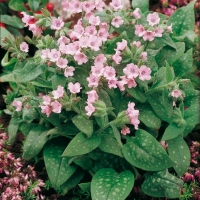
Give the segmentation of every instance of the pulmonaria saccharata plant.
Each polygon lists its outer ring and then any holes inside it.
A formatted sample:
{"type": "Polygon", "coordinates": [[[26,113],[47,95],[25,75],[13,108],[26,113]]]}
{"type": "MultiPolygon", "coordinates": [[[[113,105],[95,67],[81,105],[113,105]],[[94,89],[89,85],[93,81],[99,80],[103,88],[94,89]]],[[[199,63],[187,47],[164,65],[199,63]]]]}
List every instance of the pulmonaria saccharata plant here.
{"type": "Polygon", "coordinates": [[[121,0],[113,0],[107,8],[102,0],[76,1],[62,1],[63,11],[83,14],[74,26],[64,22],[60,17],[52,17],[47,10],[42,10],[42,14],[29,15],[23,12],[23,21],[33,34],[32,39],[26,36],[24,40],[10,36],[3,39],[3,47],[9,51],[13,57],[9,62],[7,53],[4,58],[5,70],[0,79],[3,82],[10,82],[11,89],[4,98],[7,105],[6,113],[12,115],[8,130],[10,143],[14,142],[18,130],[22,132],[26,137],[23,150],[23,159],[30,160],[42,152],[47,172],[53,187],[62,194],[66,194],[70,189],[78,185],[83,189],[87,186],[91,193],[92,199],[125,199],[132,190],[136,178],[140,176],[145,177],[141,188],[144,193],[151,196],[173,198],[179,197],[183,182],[180,178],[188,169],[190,162],[190,153],[184,139],[195,127],[198,122],[198,103],[199,93],[194,81],[190,80],[194,76],[193,53],[193,47],[197,41],[197,37],[194,32],[194,13],[193,9],[195,1],[178,10],[167,20],[167,16],[154,12],[148,12],[148,1],[133,0],[132,5],[133,9],[124,10],[121,0]],[[35,56],[29,57],[30,44],[36,46],[35,56]],[[85,176],[91,175],[91,182],[86,182],[85,176]],[[173,171],[176,176],[168,172],[169,167],[173,171]],[[53,35],[47,35],[48,31],[52,31],[53,35]],[[189,37],[187,33],[193,33],[189,37]]]}

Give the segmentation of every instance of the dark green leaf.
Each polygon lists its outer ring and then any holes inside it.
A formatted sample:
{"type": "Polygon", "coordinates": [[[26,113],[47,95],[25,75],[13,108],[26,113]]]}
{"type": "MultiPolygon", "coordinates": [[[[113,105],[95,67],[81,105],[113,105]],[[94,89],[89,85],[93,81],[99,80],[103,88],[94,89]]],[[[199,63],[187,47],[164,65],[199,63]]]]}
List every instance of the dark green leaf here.
{"type": "Polygon", "coordinates": [[[24,11],[28,10],[25,8],[23,0],[10,0],[9,2],[9,6],[12,10],[19,11],[24,11]]]}
{"type": "Polygon", "coordinates": [[[1,22],[12,26],[17,28],[21,28],[20,29],[24,27],[24,24],[21,20],[21,19],[15,16],[4,15],[0,15],[1,21],[1,22]]]}
{"type": "Polygon", "coordinates": [[[132,5],[133,9],[140,8],[141,11],[144,12],[148,11],[149,7],[149,1],[147,0],[141,0],[143,1],[139,0],[133,0],[132,3],[132,5]]]}

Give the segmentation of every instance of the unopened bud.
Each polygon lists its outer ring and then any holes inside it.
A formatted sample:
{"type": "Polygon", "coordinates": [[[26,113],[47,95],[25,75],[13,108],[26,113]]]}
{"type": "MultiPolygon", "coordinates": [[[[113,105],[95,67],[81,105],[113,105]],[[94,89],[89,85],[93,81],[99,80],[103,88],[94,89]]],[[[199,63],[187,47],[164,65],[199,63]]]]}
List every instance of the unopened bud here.
{"type": "Polygon", "coordinates": [[[99,117],[101,117],[107,115],[107,110],[106,105],[103,101],[99,100],[97,100],[97,102],[96,100],[94,104],[93,102],[93,106],[95,107],[95,113],[92,115],[99,117]]]}

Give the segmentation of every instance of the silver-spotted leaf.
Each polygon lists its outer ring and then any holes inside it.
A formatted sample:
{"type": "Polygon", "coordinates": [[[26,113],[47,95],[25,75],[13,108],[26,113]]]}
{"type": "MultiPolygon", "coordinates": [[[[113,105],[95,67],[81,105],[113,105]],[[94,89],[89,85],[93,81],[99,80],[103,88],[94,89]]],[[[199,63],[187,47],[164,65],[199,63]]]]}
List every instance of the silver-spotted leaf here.
{"type": "Polygon", "coordinates": [[[99,170],[94,176],[91,182],[91,193],[92,199],[97,200],[122,200],[126,199],[126,198],[131,191],[133,187],[134,183],[134,176],[131,172],[127,170],[122,172],[119,175],[114,169],[110,168],[106,168],[99,170]]]}
{"type": "Polygon", "coordinates": [[[72,164],[70,166],[68,163],[71,158],[61,156],[67,144],[67,140],[66,139],[62,137],[63,138],[55,138],[51,140],[45,145],[43,153],[44,157],[44,160],[49,179],[50,179],[51,183],[56,190],[59,190],[61,185],[65,182],[73,175],[77,168],[78,167],[72,164]]]}
{"type": "Polygon", "coordinates": [[[165,171],[161,171],[152,173],[147,173],[145,176],[145,180],[142,185],[142,191],[146,194],[153,197],[163,197],[175,199],[173,198],[179,198],[180,194],[180,189],[181,189],[183,185],[183,181],[175,176],[174,176],[171,174],[166,170],[165,171]]]}
{"type": "Polygon", "coordinates": [[[87,138],[87,137],[84,133],[80,132],[73,138],[64,151],[62,155],[62,156],[66,156],[70,157],[79,155],[83,155],[88,153],[95,149],[99,146],[101,142],[101,138],[97,136],[93,136],[89,138],[87,138]]]}
{"type": "Polygon", "coordinates": [[[135,166],[144,170],[151,171],[158,171],[166,169],[173,166],[174,164],[172,160],[169,157],[164,149],[156,139],[149,133],[143,130],[139,130],[137,131],[136,132],[136,137],[131,137],[127,139],[127,143],[123,146],[122,151],[125,159],[131,164],[135,166]]]}
{"type": "Polygon", "coordinates": [[[175,170],[178,176],[182,176],[188,169],[190,165],[190,151],[188,146],[182,137],[183,136],[179,136],[171,140],[167,141],[168,145],[167,150],[168,148],[169,157],[173,160],[175,164],[173,167],[175,170]]]}

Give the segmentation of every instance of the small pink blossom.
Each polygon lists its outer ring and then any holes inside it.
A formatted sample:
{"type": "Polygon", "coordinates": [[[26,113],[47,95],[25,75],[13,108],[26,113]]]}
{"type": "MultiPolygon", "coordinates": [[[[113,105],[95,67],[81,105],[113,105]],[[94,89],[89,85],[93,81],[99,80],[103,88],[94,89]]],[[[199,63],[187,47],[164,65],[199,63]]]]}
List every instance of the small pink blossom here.
{"type": "Polygon", "coordinates": [[[127,41],[124,39],[122,39],[122,42],[118,42],[116,43],[117,45],[117,50],[118,50],[122,51],[126,49],[127,45],[127,41]]]}
{"type": "Polygon", "coordinates": [[[50,61],[55,62],[59,59],[61,55],[60,51],[59,51],[56,49],[51,49],[51,50],[48,54],[48,59],[49,57],[50,61]]]}
{"type": "Polygon", "coordinates": [[[103,73],[104,77],[108,80],[111,80],[115,78],[116,74],[116,72],[114,68],[110,66],[106,66],[104,69],[104,75],[103,73]]]}
{"type": "Polygon", "coordinates": [[[83,87],[81,87],[79,82],[76,82],[74,85],[71,81],[69,84],[68,82],[68,88],[70,91],[70,92],[74,94],[79,93],[82,88],[83,87]]]}
{"type": "Polygon", "coordinates": [[[74,27],[74,35],[78,38],[80,38],[84,33],[84,27],[81,25],[77,25],[77,23],[74,27]]]}
{"type": "Polygon", "coordinates": [[[78,53],[74,55],[74,60],[79,64],[77,65],[81,65],[87,62],[88,60],[87,56],[83,53],[81,52],[78,53]]]}
{"type": "Polygon", "coordinates": [[[135,34],[139,36],[140,37],[142,37],[145,33],[146,32],[143,26],[141,25],[135,25],[135,34]]]}
{"type": "Polygon", "coordinates": [[[63,6],[63,10],[69,12],[70,12],[69,5],[71,2],[69,4],[69,1],[67,0],[63,0],[65,1],[62,1],[61,5],[63,6]]]}
{"type": "Polygon", "coordinates": [[[111,1],[110,5],[114,10],[115,11],[121,10],[123,8],[123,4],[122,4],[121,0],[112,0],[112,3],[111,1]]]}
{"type": "Polygon", "coordinates": [[[162,33],[165,31],[161,28],[157,27],[154,31],[156,37],[162,37],[162,33]]]}
{"type": "Polygon", "coordinates": [[[120,16],[116,16],[116,17],[112,19],[111,23],[114,27],[119,28],[124,22],[124,21],[120,16]]]}
{"type": "Polygon", "coordinates": [[[122,60],[121,53],[120,51],[116,50],[116,53],[111,57],[114,62],[116,65],[120,64],[121,60],[122,60]]]}
{"type": "Polygon", "coordinates": [[[145,61],[147,60],[147,52],[142,52],[140,55],[141,59],[145,61]]]}
{"type": "Polygon", "coordinates": [[[103,76],[104,68],[102,64],[97,64],[99,65],[92,66],[91,69],[92,74],[98,77],[100,77],[102,74],[103,76]]]}
{"type": "Polygon", "coordinates": [[[68,63],[68,60],[64,58],[60,58],[56,61],[56,65],[60,68],[66,68],[68,63]]]}
{"type": "Polygon", "coordinates": [[[150,76],[151,72],[151,69],[147,67],[144,65],[142,65],[139,69],[139,79],[144,81],[145,80],[150,80],[151,78],[151,74],[150,76]]]}
{"type": "Polygon", "coordinates": [[[139,13],[140,9],[138,8],[136,8],[132,13],[132,14],[136,19],[140,19],[141,18],[141,14],[139,13]]]}
{"type": "Polygon", "coordinates": [[[51,29],[54,30],[60,30],[64,25],[64,23],[60,17],[57,18],[53,17],[51,19],[51,29]]]}
{"type": "Polygon", "coordinates": [[[169,26],[167,26],[167,31],[171,33],[173,33],[172,30],[172,24],[169,26]]]}
{"type": "Polygon", "coordinates": [[[123,71],[127,78],[131,79],[132,78],[136,78],[139,74],[139,70],[138,66],[133,64],[134,63],[129,63],[131,64],[127,64],[126,66],[123,70],[123,71]]]}
{"type": "Polygon", "coordinates": [[[44,95],[42,96],[43,102],[43,104],[46,105],[50,105],[51,101],[51,97],[47,96],[49,95],[44,95]]]}
{"type": "Polygon", "coordinates": [[[58,99],[63,97],[64,93],[64,87],[63,87],[59,85],[58,84],[57,90],[53,90],[52,93],[54,97],[54,99],[58,99]]]}
{"type": "Polygon", "coordinates": [[[44,49],[46,50],[42,50],[41,53],[41,58],[44,59],[48,58],[49,52],[50,54],[50,49],[44,49]]]}
{"type": "Polygon", "coordinates": [[[127,87],[130,88],[134,88],[138,85],[137,84],[133,78],[129,79],[127,79],[127,87]]]}
{"type": "Polygon", "coordinates": [[[89,25],[91,26],[87,26],[85,29],[85,33],[83,33],[87,36],[92,37],[90,36],[95,36],[97,34],[97,30],[95,26],[93,25],[89,25]]]}
{"type": "Polygon", "coordinates": [[[66,67],[64,73],[65,78],[66,77],[70,77],[74,75],[75,68],[71,66],[72,67],[66,67]]]}
{"type": "Polygon", "coordinates": [[[52,102],[51,101],[52,111],[55,113],[61,113],[62,106],[57,100],[52,102]]]}
{"type": "Polygon", "coordinates": [[[34,16],[27,15],[26,12],[21,12],[21,14],[23,14],[22,22],[25,23],[25,27],[29,26],[29,22],[33,20],[34,20],[34,16]]]}
{"type": "Polygon", "coordinates": [[[23,106],[22,102],[17,100],[15,100],[11,103],[13,104],[11,105],[16,107],[16,111],[18,112],[22,110],[22,106],[23,106]]]}
{"type": "Polygon", "coordinates": [[[82,4],[83,10],[87,13],[88,13],[94,10],[95,9],[95,5],[93,1],[89,0],[90,1],[84,1],[82,4]]]}
{"type": "Polygon", "coordinates": [[[147,21],[148,21],[150,26],[153,26],[159,24],[160,20],[160,18],[157,12],[153,12],[155,13],[149,14],[147,16],[147,21]]]}
{"type": "Polygon", "coordinates": [[[89,46],[92,50],[96,51],[100,50],[100,47],[102,44],[101,38],[100,40],[97,36],[92,36],[94,37],[90,37],[88,44],[88,48],[89,46]]]}
{"type": "Polygon", "coordinates": [[[107,60],[107,59],[104,54],[100,54],[96,56],[94,62],[95,65],[102,64],[104,64],[107,60]]]}
{"type": "Polygon", "coordinates": [[[82,36],[79,40],[80,47],[83,48],[87,48],[89,43],[89,37],[87,36],[82,36]]]}
{"type": "Polygon", "coordinates": [[[171,92],[171,96],[177,98],[182,95],[182,92],[180,90],[176,89],[175,89],[171,92]]]}
{"type": "Polygon", "coordinates": [[[91,103],[87,103],[89,104],[85,107],[86,113],[87,116],[91,116],[93,112],[94,113],[95,112],[95,108],[91,103]]]}
{"type": "Polygon", "coordinates": [[[68,6],[69,6],[69,11],[73,13],[78,13],[82,12],[82,2],[81,2],[78,0],[73,0],[72,2],[71,0],[68,6]]]}
{"type": "Polygon", "coordinates": [[[125,135],[130,134],[130,128],[126,126],[121,130],[121,134],[125,135]]]}
{"type": "Polygon", "coordinates": [[[38,36],[40,36],[42,33],[42,28],[38,26],[35,24],[30,24],[29,26],[29,30],[32,31],[33,35],[38,36]]]}
{"type": "Polygon", "coordinates": [[[47,105],[43,105],[45,106],[40,106],[42,110],[40,111],[43,113],[47,115],[47,117],[49,117],[52,111],[51,106],[47,105]]]}
{"type": "Polygon", "coordinates": [[[132,46],[135,45],[138,49],[141,45],[141,42],[139,41],[135,41],[130,44],[132,46]]]}
{"type": "Polygon", "coordinates": [[[153,41],[155,37],[155,32],[147,30],[146,32],[145,30],[143,37],[144,41],[147,41],[145,40],[149,41],[153,41]]]}
{"type": "Polygon", "coordinates": [[[89,22],[91,25],[95,25],[95,26],[99,25],[101,21],[100,22],[100,17],[98,16],[91,15],[89,18],[89,22]]]}
{"type": "Polygon", "coordinates": [[[95,5],[96,9],[100,12],[104,10],[103,9],[105,6],[106,5],[103,0],[95,0],[95,5]]]}
{"type": "Polygon", "coordinates": [[[58,44],[65,43],[63,44],[68,44],[70,41],[70,39],[64,36],[61,36],[57,41],[58,44]]]}
{"type": "Polygon", "coordinates": [[[26,42],[22,42],[20,45],[20,50],[24,52],[28,52],[29,51],[29,47],[27,43],[26,42]]]}
{"type": "Polygon", "coordinates": [[[98,95],[96,91],[97,90],[92,90],[85,93],[89,96],[88,97],[87,102],[90,103],[94,103],[97,99],[98,101],[98,95]]]}
{"type": "Polygon", "coordinates": [[[87,77],[88,84],[89,82],[88,87],[97,87],[98,86],[99,78],[99,77],[92,74],[91,73],[89,77],[87,77]]]}
{"type": "Polygon", "coordinates": [[[117,78],[113,78],[113,79],[108,80],[108,86],[110,89],[113,88],[117,88],[117,82],[118,84],[117,78]]]}

